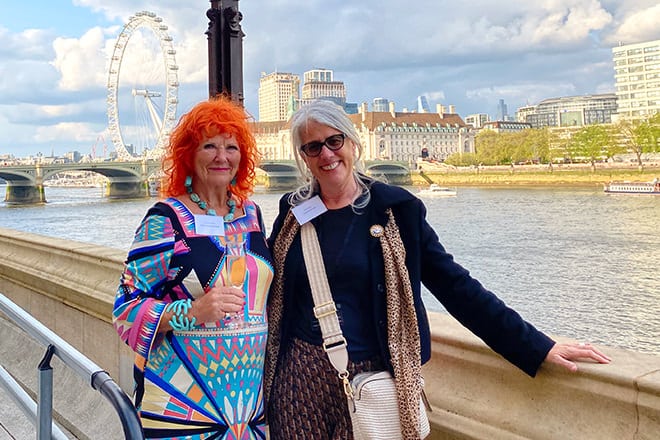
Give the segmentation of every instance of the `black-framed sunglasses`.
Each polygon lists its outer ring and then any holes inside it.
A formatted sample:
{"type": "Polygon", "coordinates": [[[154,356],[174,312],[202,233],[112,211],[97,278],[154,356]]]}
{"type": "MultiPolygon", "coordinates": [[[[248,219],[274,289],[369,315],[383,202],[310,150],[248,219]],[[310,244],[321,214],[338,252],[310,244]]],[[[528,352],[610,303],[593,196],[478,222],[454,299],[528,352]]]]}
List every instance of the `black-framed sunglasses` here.
{"type": "Polygon", "coordinates": [[[344,133],[340,133],[327,137],[323,142],[317,141],[310,142],[301,146],[300,149],[306,156],[310,157],[314,157],[319,156],[322,150],[323,146],[326,146],[329,150],[333,151],[337,151],[343,147],[346,136],[344,133]]]}

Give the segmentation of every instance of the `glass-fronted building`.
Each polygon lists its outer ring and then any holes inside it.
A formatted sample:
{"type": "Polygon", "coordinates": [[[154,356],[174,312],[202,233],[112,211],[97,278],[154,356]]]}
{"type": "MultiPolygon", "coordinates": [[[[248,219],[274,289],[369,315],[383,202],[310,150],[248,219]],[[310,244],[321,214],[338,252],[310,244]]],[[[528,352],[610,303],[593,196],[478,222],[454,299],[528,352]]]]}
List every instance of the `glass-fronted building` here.
{"type": "Polygon", "coordinates": [[[546,99],[536,105],[524,107],[524,112],[519,110],[516,119],[520,122],[530,123],[533,128],[554,127],[578,127],[586,125],[612,123],[612,117],[617,111],[617,97],[614,93],[604,94],[574,96],[546,99]]]}
{"type": "Polygon", "coordinates": [[[615,75],[616,95],[618,99],[618,115],[623,118],[630,119],[645,119],[654,114],[660,112],[660,39],[642,43],[616,46],[612,49],[615,75]]]}

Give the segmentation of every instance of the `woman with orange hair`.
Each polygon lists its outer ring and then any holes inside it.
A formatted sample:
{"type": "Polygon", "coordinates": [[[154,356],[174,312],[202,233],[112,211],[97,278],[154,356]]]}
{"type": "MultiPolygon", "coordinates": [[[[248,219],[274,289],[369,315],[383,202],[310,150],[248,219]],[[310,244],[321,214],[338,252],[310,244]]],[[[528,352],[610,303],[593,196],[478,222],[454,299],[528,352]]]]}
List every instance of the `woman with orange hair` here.
{"type": "Polygon", "coordinates": [[[125,264],[114,306],[113,323],[122,340],[135,352],[135,400],[147,438],[228,439],[265,438],[264,409],[262,383],[267,328],[265,305],[273,273],[273,267],[259,207],[248,198],[253,191],[258,153],[245,110],[224,97],[200,102],[182,117],[172,134],[163,162],[164,177],[162,191],[163,199],[150,208],[137,230],[125,264]]]}

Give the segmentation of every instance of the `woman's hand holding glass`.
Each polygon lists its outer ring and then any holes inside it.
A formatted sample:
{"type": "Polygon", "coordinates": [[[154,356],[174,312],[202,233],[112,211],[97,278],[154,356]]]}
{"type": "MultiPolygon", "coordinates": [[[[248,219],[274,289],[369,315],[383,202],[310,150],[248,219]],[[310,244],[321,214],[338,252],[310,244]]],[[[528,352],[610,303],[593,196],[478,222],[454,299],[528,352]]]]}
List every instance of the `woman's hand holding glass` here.
{"type": "Polygon", "coordinates": [[[235,314],[240,314],[244,308],[245,300],[245,293],[240,289],[233,287],[219,285],[213,287],[200,297],[193,302],[193,313],[197,323],[221,321],[235,314]]]}
{"type": "Polygon", "coordinates": [[[231,328],[239,328],[243,326],[245,322],[244,316],[245,312],[244,301],[245,296],[242,290],[246,275],[246,255],[244,242],[235,240],[227,240],[225,244],[225,261],[223,271],[225,286],[234,288],[240,290],[243,299],[241,309],[232,315],[228,317],[229,320],[227,324],[231,328]]]}

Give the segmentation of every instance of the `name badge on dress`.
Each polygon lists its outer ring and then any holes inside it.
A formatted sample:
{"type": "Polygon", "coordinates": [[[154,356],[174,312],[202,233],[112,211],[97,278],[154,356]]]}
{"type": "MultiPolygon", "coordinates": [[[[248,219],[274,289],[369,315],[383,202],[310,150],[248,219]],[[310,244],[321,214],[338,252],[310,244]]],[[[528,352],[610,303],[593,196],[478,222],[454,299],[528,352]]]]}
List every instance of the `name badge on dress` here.
{"type": "Polygon", "coordinates": [[[224,236],[225,234],[223,217],[219,216],[203,215],[194,214],[195,228],[195,233],[199,235],[203,235],[224,236]]]}
{"type": "Polygon", "coordinates": [[[323,202],[318,195],[317,195],[293,208],[292,207],[292,211],[295,217],[300,225],[304,224],[318,216],[327,211],[327,208],[323,202]]]}

